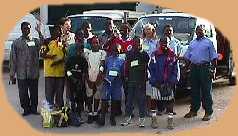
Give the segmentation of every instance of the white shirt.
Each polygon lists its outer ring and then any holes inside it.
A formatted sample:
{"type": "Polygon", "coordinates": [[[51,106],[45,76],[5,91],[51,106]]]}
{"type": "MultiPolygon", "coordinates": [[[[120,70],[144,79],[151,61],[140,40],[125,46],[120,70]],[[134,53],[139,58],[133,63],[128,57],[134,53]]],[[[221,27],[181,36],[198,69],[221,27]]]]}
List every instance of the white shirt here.
{"type": "Polygon", "coordinates": [[[91,50],[89,50],[85,48],[84,50],[85,58],[87,59],[89,67],[88,69],[89,79],[90,81],[95,82],[99,73],[100,69],[99,71],[100,65],[102,60],[105,60],[106,54],[107,53],[103,50],[99,50],[98,52],[94,52],[91,50]]]}

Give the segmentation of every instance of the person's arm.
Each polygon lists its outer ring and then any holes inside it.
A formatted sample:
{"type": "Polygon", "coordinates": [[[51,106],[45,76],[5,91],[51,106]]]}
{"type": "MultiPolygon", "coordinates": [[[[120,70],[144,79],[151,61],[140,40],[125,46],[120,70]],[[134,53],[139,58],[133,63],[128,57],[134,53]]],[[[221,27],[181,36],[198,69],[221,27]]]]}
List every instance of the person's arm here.
{"type": "Polygon", "coordinates": [[[10,79],[12,82],[15,78],[16,71],[17,67],[16,64],[17,52],[16,41],[14,41],[11,46],[10,54],[9,65],[10,72],[9,73],[10,79]]]}
{"type": "Polygon", "coordinates": [[[40,25],[42,24],[38,23],[36,27],[35,28],[35,29],[37,32],[39,36],[41,46],[44,42],[44,37],[41,32],[40,25]]]}

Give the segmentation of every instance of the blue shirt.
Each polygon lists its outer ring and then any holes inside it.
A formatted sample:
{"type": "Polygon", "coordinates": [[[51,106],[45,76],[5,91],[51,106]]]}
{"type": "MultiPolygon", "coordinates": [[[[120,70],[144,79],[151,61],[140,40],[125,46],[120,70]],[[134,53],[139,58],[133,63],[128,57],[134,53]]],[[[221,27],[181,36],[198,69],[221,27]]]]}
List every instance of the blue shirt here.
{"type": "Polygon", "coordinates": [[[154,39],[149,39],[151,40],[145,39],[144,40],[142,46],[142,50],[145,51],[151,58],[152,53],[156,50],[156,45],[157,47],[158,40],[154,39]]]}
{"type": "Polygon", "coordinates": [[[204,37],[200,39],[195,39],[192,41],[191,42],[187,50],[184,55],[185,58],[191,61],[191,63],[195,64],[199,64],[211,62],[213,60],[218,58],[218,56],[215,49],[213,44],[211,40],[205,37],[204,37]]]}
{"type": "Polygon", "coordinates": [[[118,56],[109,56],[105,61],[106,77],[108,80],[112,82],[113,81],[116,79],[119,79],[119,81],[122,77],[124,73],[124,64],[125,60],[124,60],[118,56]]]}

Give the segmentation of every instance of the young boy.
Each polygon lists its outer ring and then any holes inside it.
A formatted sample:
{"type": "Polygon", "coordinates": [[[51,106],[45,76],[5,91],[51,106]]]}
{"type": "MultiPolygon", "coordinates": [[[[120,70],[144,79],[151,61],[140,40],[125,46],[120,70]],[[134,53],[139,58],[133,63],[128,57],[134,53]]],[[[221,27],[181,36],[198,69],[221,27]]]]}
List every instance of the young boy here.
{"type": "Polygon", "coordinates": [[[93,36],[93,37],[89,39],[89,41],[92,50],[84,49],[84,54],[88,62],[89,67],[88,70],[88,76],[86,84],[86,92],[88,99],[88,108],[89,112],[88,117],[88,123],[92,123],[93,121],[93,117],[97,116],[98,108],[100,100],[100,93],[102,86],[102,73],[103,69],[102,68],[104,65],[105,61],[106,53],[104,50],[100,50],[99,40],[97,36],[93,36]],[[93,106],[94,104],[94,108],[93,106]]]}
{"type": "Polygon", "coordinates": [[[75,47],[77,54],[78,55],[69,57],[66,62],[66,70],[67,76],[69,83],[69,89],[71,94],[70,97],[71,107],[73,111],[78,113],[79,117],[81,116],[81,112],[83,111],[83,105],[82,101],[84,94],[83,88],[85,83],[85,81],[88,71],[88,65],[87,61],[83,56],[83,45],[79,45],[75,47]]]}
{"type": "Polygon", "coordinates": [[[141,40],[139,37],[135,37],[134,39],[133,37],[134,43],[134,45],[132,49],[126,55],[126,62],[125,69],[126,67],[125,74],[125,79],[127,80],[128,86],[127,94],[126,113],[126,117],[125,122],[121,123],[122,126],[125,126],[131,123],[132,114],[133,108],[133,102],[136,97],[138,105],[139,111],[139,124],[138,122],[139,127],[144,127],[145,120],[146,106],[146,89],[147,71],[149,59],[149,55],[144,51],[140,50],[142,49],[141,40]]]}
{"type": "Polygon", "coordinates": [[[98,122],[97,122],[99,126],[104,126],[105,124],[105,116],[107,109],[108,102],[111,101],[111,109],[110,122],[112,126],[115,126],[116,124],[115,115],[116,117],[117,105],[117,101],[120,101],[122,96],[122,86],[123,82],[124,64],[124,60],[118,56],[119,52],[118,46],[114,45],[112,49],[112,55],[108,57],[105,61],[105,68],[104,66],[105,76],[103,86],[102,95],[101,100],[102,98],[101,112],[99,116],[98,122]]]}
{"type": "MultiPolygon", "coordinates": [[[[168,37],[162,37],[159,42],[159,46],[155,52],[153,53],[154,57],[153,56],[150,62],[149,67],[151,75],[150,82],[152,89],[153,98],[157,98],[157,99],[162,101],[166,107],[169,113],[167,117],[171,119],[173,115],[174,97],[173,90],[175,85],[178,81],[177,80],[177,71],[178,73],[177,61],[174,53],[168,46],[169,41],[168,37]]],[[[156,113],[156,106],[152,107],[151,106],[152,114],[152,120],[151,127],[154,128],[158,128],[157,124],[156,113]]],[[[171,129],[173,128],[173,123],[171,120],[168,120],[168,128],[171,129]]],[[[153,99],[154,103],[156,103],[156,99],[153,99]]]]}

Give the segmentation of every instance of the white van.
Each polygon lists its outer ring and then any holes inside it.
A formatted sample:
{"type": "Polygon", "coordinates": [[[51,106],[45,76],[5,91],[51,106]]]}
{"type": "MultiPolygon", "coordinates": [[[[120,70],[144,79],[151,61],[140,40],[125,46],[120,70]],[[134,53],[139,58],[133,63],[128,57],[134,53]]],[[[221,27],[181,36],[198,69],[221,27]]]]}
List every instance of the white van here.
{"type": "Polygon", "coordinates": [[[217,48],[216,33],[214,25],[208,21],[202,18],[193,16],[189,14],[181,13],[162,13],[160,14],[151,14],[141,17],[138,22],[137,22],[133,28],[131,35],[134,35],[141,36],[143,27],[145,24],[149,23],[155,26],[157,36],[160,37],[163,35],[163,29],[165,25],[169,24],[173,26],[174,31],[174,35],[177,39],[181,41],[181,42],[184,46],[184,48],[188,48],[189,42],[195,38],[196,38],[195,28],[199,25],[201,24],[205,25],[206,31],[206,36],[213,41],[215,48],[217,48]]]}
{"type": "MultiPolygon", "coordinates": [[[[195,30],[198,25],[204,25],[206,30],[206,31],[205,35],[212,41],[214,46],[217,52],[221,47],[219,46],[229,46],[227,45],[220,45],[220,43],[218,47],[217,40],[217,35],[215,27],[212,23],[205,19],[188,14],[182,13],[162,13],[160,14],[151,14],[141,17],[138,21],[134,26],[132,30],[131,36],[140,36],[142,35],[143,27],[145,24],[149,23],[155,26],[157,36],[160,37],[163,35],[163,29],[165,25],[169,24],[173,26],[174,32],[174,36],[180,41],[183,46],[182,47],[182,51],[180,55],[183,56],[187,49],[191,41],[196,38],[196,35],[195,30]]],[[[225,68],[225,72],[218,72],[216,73],[216,77],[226,77],[228,78],[230,82],[234,82],[234,76],[233,71],[234,67],[233,60],[231,59],[226,59],[231,62],[223,63],[219,63],[219,61],[223,61],[225,60],[220,60],[219,59],[218,64],[222,64],[217,66],[217,71],[224,71],[225,68]],[[228,64],[230,65],[225,65],[228,64]]],[[[190,88],[188,84],[189,84],[188,76],[189,74],[184,71],[185,62],[184,61],[180,61],[181,75],[179,86],[180,87],[186,89],[190,88]]],[[[229,52],[225,55],[228,56],[232,56],[231,51],[227,51],[229,52]]]]}
{"type": "Polygon", "coordinates": [[[72,25],[72,31],[75,32],[79,29],[84,21],[86,21],[90,22],[92,26],[92,30],[94,34],[99,35],[103,33],[105,29],[105,25],[107,21],[107,20],[111,19],[117,28],[119,28],[121,24],[125,21],[125,17],[127,21],[127,22],[131,24],[132,26],[138,19],[138,18],[146,14],[143,12],[139,12],[124,10],[93,10],[89,11],[84,11],[83,14],[79,14],[67,16],[71,19],[72,25]]]}
{"type": "MultiPolygon", "coordinates": [[[[4,62],[8,62],[10,57],[10,54],[11,46],[14,40],[18,38],[22,35],[21,28],[21,23],[25,21],[29,22],[31,25],[31,36],[35,38],[39,38],[39,36],[36,30],[35,29],[36,25],[40,23],[39,20],[38,20],[34,17],[35,16],[31,14],[27,14],[18,21],[15,26],[11,31],[8,36],[8,38],[5,42],[4,53],[4,62]]],[[[43,38],[48,38],[50,37],[50,33],[49,28],[45,25],[41,25],[41,29],[42,35],[45,37],[43,38]]]]}

